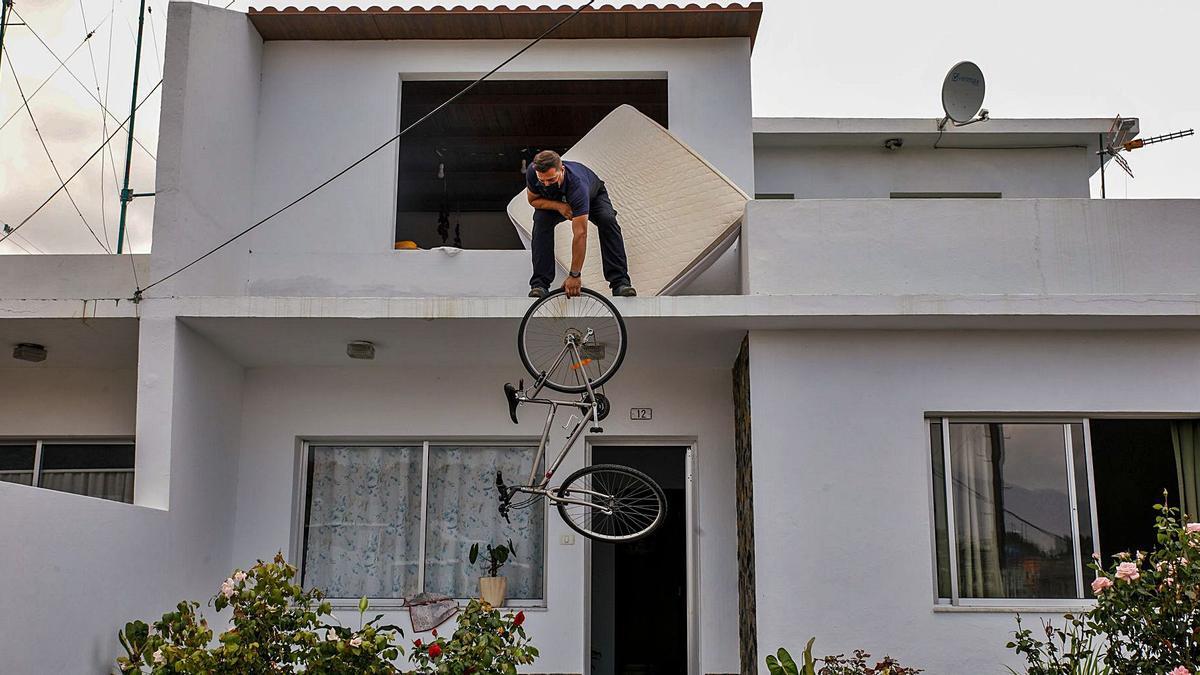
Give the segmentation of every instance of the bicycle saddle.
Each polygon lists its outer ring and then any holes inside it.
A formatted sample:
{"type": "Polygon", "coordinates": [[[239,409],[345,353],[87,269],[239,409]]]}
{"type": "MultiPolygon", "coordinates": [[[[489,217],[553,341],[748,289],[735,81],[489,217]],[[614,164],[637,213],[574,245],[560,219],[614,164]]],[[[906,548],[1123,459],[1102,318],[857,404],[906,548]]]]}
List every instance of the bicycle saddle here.
{"type": "Polygon", "coordinates": [[[508,405],[511,420],[514,424],[518,424],[518,420],[516,412],[519,403],[517,399],[517,393],[518,389],[510,383],[505,383],[504,390],[508,405]]]}

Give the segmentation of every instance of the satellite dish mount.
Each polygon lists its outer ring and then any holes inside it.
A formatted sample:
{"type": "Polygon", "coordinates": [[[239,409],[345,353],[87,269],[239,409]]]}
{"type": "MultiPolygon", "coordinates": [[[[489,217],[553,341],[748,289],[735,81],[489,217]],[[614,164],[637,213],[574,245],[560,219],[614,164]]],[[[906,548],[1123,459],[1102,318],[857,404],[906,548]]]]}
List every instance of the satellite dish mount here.
{"type": "Polygon", "coordinates": [[[981,108],[984,98],[986,86],[984,76],[980,68],[971,61],[963,61],[952,67],[945,77],[941,95],[945,117],[940,120],[936,128],[942,132],[949,121],[955,126],[964,126],[988,120],[990,115],[987,110],[981,108]]]}

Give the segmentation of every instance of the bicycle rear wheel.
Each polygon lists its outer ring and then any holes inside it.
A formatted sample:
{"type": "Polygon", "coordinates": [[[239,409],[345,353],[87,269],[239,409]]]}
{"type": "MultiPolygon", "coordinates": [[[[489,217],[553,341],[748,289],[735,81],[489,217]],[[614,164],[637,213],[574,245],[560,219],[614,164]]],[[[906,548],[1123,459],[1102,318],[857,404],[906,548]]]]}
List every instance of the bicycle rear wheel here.
{"type": "Polygon", "coordinates": [[[535,379],[546,375],[545,385],[563,393],[580,393],[586,391],[589,380],[593,388],[602,385],[613,376],[623,361],[627,349],[626,328],[623,320],[611,301],[594,291],[584,288],[578,297],[570,298],[560,288],[535,302],[523,317],[518,333],[518,352],[524,366],[535,379]],[[574,336],[579,345],[582,363],[577,362],[570,352],[563,354],[569,336],[574,336]],[[590,328],[593,336],[582,343],[590,328]]]}
{"type": "Polygon", "coordinates": [[[601,464],[585,467],[570,475],[556,493],[558,497],[584,503],[558,503],[557,507],[562,518],[572,529],[584,536],[594,540],[610,542],[631,542],[649,535],[663,523],[666,517],[667,505],[665,493],[655,481],[642,472],[626,466],[601,464]]]}

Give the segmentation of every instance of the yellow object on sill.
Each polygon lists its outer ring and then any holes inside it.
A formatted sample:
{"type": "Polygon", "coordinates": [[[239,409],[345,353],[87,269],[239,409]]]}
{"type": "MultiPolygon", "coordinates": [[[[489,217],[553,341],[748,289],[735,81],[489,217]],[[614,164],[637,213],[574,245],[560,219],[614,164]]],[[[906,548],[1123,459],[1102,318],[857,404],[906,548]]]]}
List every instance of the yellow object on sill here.
{"type": "Polygon", "coordinates": [[[419,250],[419,246],[413,241],[409,240],[404,240],[400,241],[396,241],[394,245],[394,250],[419,250]]]}

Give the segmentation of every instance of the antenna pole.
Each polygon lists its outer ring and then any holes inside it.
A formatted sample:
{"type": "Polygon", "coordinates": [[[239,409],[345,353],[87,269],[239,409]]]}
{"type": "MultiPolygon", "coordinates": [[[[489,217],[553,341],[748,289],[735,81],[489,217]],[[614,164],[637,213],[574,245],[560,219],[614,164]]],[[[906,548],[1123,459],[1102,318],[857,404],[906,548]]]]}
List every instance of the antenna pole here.
{"type": "Polygon", "coordinates": [[[1106,198],[1104,155],[1104,134],[1098,134],[1099,146],[1101,150],[1098,154],[1100,164],[1102,199],[1106,198]]]}
{"type": "Polygon", "coordinates": [[[127,149],[124,173],[124,181],[120,196],[121,207],[116,254],[122,253],[126,224],[127,206],[134,196],[129,187],[135,119],[137,104],[138,85],[146,4],[145,0],[141,0],[140,5],[132,90],[131,112],[129,119],[127,149]]]}

